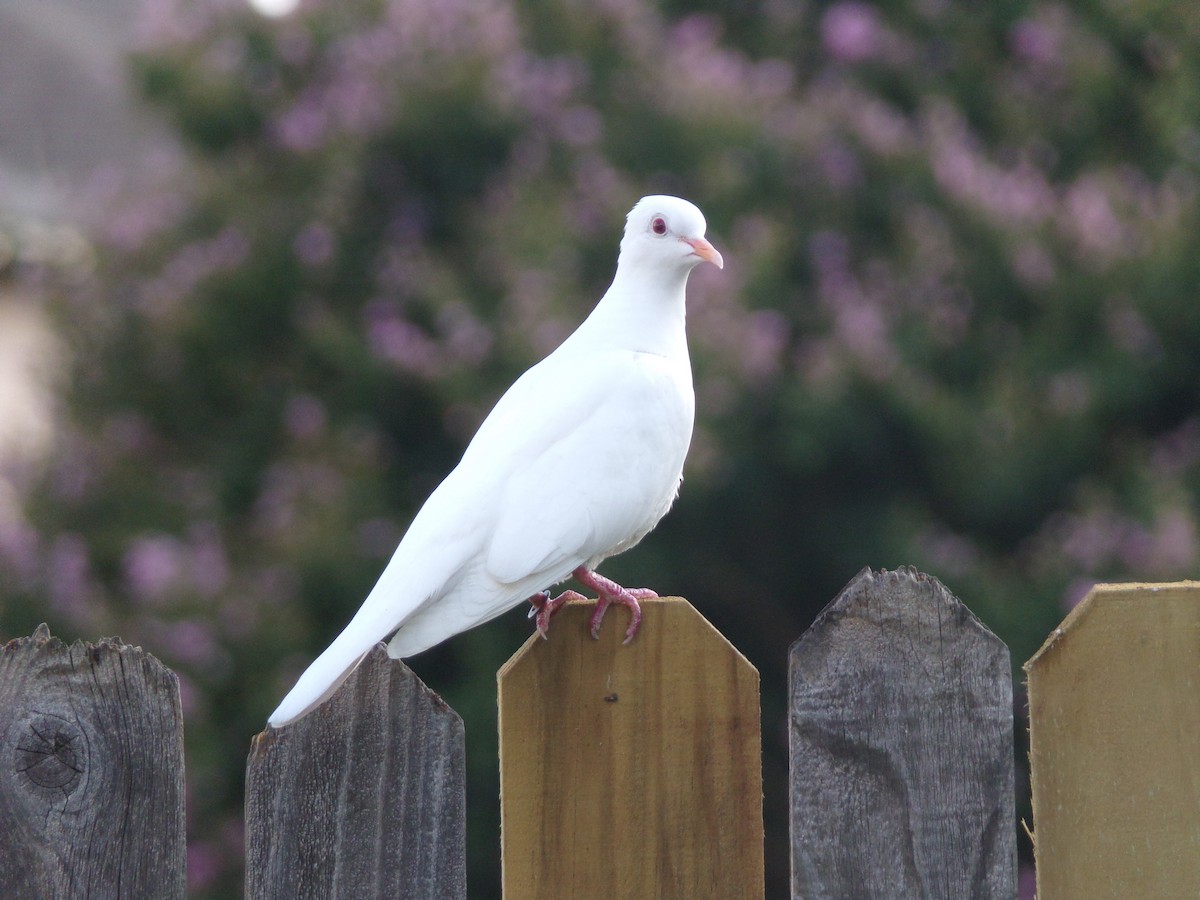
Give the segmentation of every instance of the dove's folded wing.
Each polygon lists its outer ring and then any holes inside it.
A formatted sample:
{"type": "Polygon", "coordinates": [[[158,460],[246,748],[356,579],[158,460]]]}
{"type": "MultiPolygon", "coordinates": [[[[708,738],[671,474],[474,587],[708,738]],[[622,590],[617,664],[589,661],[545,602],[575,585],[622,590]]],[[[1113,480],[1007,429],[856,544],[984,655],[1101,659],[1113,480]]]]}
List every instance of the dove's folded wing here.
{"type": "Polygon", "coordinates": [[[576,405],[558,421],[564,426],[548,431],[540,447],[531,447],[523,464],[509,473],[502,488],[494,526],[486,551],[486,570],[500,582],[511,583],[537,574],[548,585],[563,580],[580,564],[594,565],[613,553],[631,546],[653,527],[670,506],[690,439],[693,406],[676,391],[663,391],[662,382],[676,377],[660,358],[622,352],[588,362],[591,387],[584,416],[576,405]]]}

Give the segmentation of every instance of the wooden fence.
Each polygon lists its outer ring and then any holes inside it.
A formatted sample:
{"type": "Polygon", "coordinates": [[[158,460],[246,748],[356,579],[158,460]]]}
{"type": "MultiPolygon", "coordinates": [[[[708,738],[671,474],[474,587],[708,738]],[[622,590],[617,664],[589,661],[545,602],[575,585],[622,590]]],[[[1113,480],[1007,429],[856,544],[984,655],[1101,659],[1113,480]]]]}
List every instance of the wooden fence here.
{"type": "MultiPolygon", "coordinates": [[[[619,629],[606,629],[598,643],[584,636],[589,604],[567,605],[550,641],[531,640],[498,672],[504,891],[509,898],[762,898],[764,888],[758,673],[686,600],[646,601],[644,628],[630,647],[619,646],[619,629]]],[[[790,649],[790,699],[792,896],[797,898],[1016,897],[1012,685],[1008,650],[937,580],[919,573],[862,571],[790,649]]],[[[1026,665],[1039,898],[1200,897],[1200,583],[1097,586],[1026,665]]],[[[182,725],[176,677],[142,649],[112,641],[66,646],[44,628],[4,646],[0,661],[0,895],[18,897],[183,897],[185,892],[182,725]]],[[[379,646],[326,706],[292,726],[255,737],[248,762],[246,798],[247,897],[465,898],[464,730],[456,713],[379,646]]]]}

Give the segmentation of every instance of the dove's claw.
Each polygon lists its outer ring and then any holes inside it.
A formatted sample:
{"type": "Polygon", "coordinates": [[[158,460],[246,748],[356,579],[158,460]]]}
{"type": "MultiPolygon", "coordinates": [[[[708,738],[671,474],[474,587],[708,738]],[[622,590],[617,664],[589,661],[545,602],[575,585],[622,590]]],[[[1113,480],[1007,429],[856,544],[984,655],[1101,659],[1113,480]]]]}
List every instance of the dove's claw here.
{"type": "Polygon", "coordinates": [[[527,618],[534,618],[550,598],[550,592],[546,590],[538,593],[528,598],[530,604],[530,608],[527,614],[527,618]]]}
{"type": "Polygon", "coordinates": [[[600,632],[601,623],[609,605],[610,605],[612,600],[602,595],[597,599],[595,609],[589,621],[589,633],[594,640],[598,640],[600,632]]]}
{"type": "Polygon", "coordinates": [[[589,623],[590,634],[594,639],[598,639],[603,618],[609,606],[615,602],[630,607],[631,618],[623,643],[628,644],[636,636],[641,624],[642,614],[638,600],[655,598],[659,595],[650,589],[642,588],[626,589],[617,583],[581,566],[573,572],[573,576],[582,584],[595,591],[598,596],[596,608],[589,623]]]}
{"type": "Polygon", "coordinates": [[[581,594],[568,589],[556,597],[551,598],[549,591],[539,592],[528,599],[531,605],[529,616],[535,618],[536,631],[545,640],[548,636],[548,631],[550,620],[567,601],[574,600],[586,600],[581,594]]]}

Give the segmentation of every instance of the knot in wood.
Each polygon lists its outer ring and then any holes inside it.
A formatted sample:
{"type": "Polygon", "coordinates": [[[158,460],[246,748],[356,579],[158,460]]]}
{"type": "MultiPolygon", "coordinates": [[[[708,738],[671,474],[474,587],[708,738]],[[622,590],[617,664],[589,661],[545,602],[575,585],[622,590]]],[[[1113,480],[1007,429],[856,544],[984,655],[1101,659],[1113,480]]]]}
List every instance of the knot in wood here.
{"type": "Polygon", "coordinates": [[[60,716],[40,715],[32,719],[15,746],[15,769],[37,787],[68,795],[76,789],[86,768],[86,740],[78,725],[60,716]]]}

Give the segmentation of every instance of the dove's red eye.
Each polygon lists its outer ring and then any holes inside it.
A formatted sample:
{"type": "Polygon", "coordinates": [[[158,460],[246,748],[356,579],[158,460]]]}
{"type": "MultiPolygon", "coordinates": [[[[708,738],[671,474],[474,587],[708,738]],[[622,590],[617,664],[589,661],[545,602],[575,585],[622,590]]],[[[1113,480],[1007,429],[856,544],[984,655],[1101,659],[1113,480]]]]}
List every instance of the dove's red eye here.
{"type": "Polygon", "coordinates": [[[651,221],[651,230],[657,235],[664,235],[667,231],[667,224],[665,219],[661,216],[655,216],[651,221]]]}

